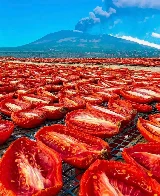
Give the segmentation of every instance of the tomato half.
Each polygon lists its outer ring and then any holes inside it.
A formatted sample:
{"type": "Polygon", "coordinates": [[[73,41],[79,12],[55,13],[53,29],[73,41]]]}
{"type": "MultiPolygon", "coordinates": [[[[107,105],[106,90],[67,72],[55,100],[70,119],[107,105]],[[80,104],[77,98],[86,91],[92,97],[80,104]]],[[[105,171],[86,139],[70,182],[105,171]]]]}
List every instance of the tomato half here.
{"type": "Polygon", "coordinates": [[[110,161],[100,160],[98,160],[92,164],[82,177],[80,184],[80,189],[79,196],[103,196],[101,195],[118,196],[126,195],[135,196],[143,196],[147,195],[148,196],[159,195],[160,193],[160,186],[159,184],[155,182],[149,177],[141,170],[136,167],[129,164],[125,164],[120,162],[110,161]]]}
{"type": "Polygon", "coordinates": [[[138,112],[147,113],[151,112],[153,108],[151,108],[153,107],[147,104],[142,104],[131,101],[129,101],[132,105],[134,109],[136,109],[138,112]]]}
{"type": "Polygon", "coordinates": [[[77,96],[72,97],[70,96],[60,96],[59,99],[59,103],[69,110],[71,111],[73,110],[85,108],[86,104],[85,102],[81,97],[77,96]]]}
{"type": "Polygon", "coordinates": [[[110,137],[119,133],[119,128],[121,124],[119,122],[117,123],[112,122],[111,120],[107,120],[107,119],[103,117],[103,115],[100,116],[96,114],[94,114],[87,110],[77,110],[72,112],[71,112],[66,115],[66,121],[65,121],[67,125],[68,126],[74,129],[76,129],[90,134],[96,136],[104,138],[106,137],[110,137]]]}
{"type": "Polygon", "coordinates": [[[134,102],[143,103],[148,103],[153,101],[154,99],[154,97],[150,95],[144,94],[140,92],[135,91],[137,90],[133,90],[127,91],[121,90],[120,93],[125,99],[130,100],[134,102]]]}
{"type": "Polygon", "coordinates": [[[63,125],[51,125],[53,126],[44,127],[39,130],[36,134],[35,136],[37,140],[39,140],[49,147],[57,151],[61,156],[63,160],[72,165],[79,168],[86,168],[97,159],[99,158],[103,158],[107,155],[109,151],[109,147],[108,144],[99,138],[94,137],[88,134],[81,132],[77,130],[72,130],[67,127],[63,125]]]}
{"type": "Polygon", "coordinates": [[[144,137],[146,140],[151,141],[160,142],[160,125],[157,124],[148,120],[142,119],[144,118],[139,118],[137,123],[137,127],[140,132],[144,137]]]}
{"type": "Polygon", "coordinates": [[[160,103],[157,103],[156,106],[156,108],[159,112],[160,110],[160,103]]]}
{"type": "Polygon", "coordinates": [[[149,120],[157,124],[158,125],[160,125],[160,114],[158,112],[157,114],[149,115],[149,120]]]}
{"type": "Polygon", "coordinates": [[[20,100],[18,99],[6,99],[0,102],[0,111],[5,114],[9,116],[10,116],[12,112],[14,112],[22,110],[31,108],[31,104],[20,100]]]}
{"type": "Polygon", "coordinates": [[[153,142],[155,143],[138,144],[132,147],[124,149],[123,154],[125,161],[133,165],[139,166],[140,167],[151,177],[155,179],[160,183],[160,147],[160,143],[157,143],[153,142]]]}
{"type": "Polygon", "coordinates": [[[11,121],[1,120],[0,121],[0,144],[2,144],[7,140],[8,140],[12,133],[14,129],[14,125],[11,121]]]}
{"type": "Polygon", "coordinates": [[[104,91],[97,91],[99,92],[95,92],[93,95],[93,96],[101,98],[103,101],[110,101],[108,100],[112,98],[113,99],[118,99],[119,97],[120,96],[114,93],[108,93],[104,91]]]}
{"type": "Polygon", "coordinates": [[[26,138],[20,138],[11,144],[3,156],[1,160],[0,169],[0,181],[1,185],[0,194],[3,196],[9,195],[12,196],[18,195],[35,196],[48,196],[55,195],[59,192],[62,187],[62,170],[61,159],[58,153],[53,150],[51,150],[41,142],[35,142],[30,140],[26,138]]]}
{"type": "Polygon", "coordinates": [[[11,115],[11,118],[14,123],[20,127],[25,128],[33,128],[40,125],[41,124],[45,121],[46,117],[46,115],[45,111],[43,111],[39,109],[30,109],[26,110],[23,110],[15,112],[14,111],[11,115]]]}
{"type": "Polygon", "coordinates": [[[64,107],[58,104],[49,104],[51,105],[46,105],[37,107],[37,109],[44,111],[46,114],[46,118],[48,119],[55,120],[63,118],[67,112],[67,108],[64,107]]]}
{"type": "Polygon", "coordinates": [[[40,104],[48,104],[52,101],[51,100],[50,98],[37,95],[31,94],[27,94],[29,95],[20,95],[19,98],[20,99],[29,103],[32,104],[32,107],[35,107],[40,104]]]}

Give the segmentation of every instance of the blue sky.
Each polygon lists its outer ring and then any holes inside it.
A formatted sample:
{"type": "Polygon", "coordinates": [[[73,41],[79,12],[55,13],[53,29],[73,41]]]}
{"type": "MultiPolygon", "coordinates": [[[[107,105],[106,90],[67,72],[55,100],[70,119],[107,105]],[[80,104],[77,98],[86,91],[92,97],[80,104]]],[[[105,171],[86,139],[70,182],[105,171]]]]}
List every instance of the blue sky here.
{"type": "Polygon", "coordinates": [[[160,44],[160,0],[59,0],[0,0],[0,46],[16,46],[25,44],[34,41],[47,34],[53,32],[66,29],[72,30],[76,28],[78,30],[91,33],[105,33],[126,39],[135,39],[147,41],[156,44],[160,44]]]}

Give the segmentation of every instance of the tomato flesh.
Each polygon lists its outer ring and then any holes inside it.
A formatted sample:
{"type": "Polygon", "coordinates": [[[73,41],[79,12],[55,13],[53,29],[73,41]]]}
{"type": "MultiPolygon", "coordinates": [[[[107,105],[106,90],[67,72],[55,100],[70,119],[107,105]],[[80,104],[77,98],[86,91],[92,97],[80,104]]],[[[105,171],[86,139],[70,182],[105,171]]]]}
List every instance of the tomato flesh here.
{"type": "MultiPolygon", "coordinates": [[[[11,192],[11,195],[22,195],[31,196],[36,195],[41,196],[45,195],[49,196],[49,195],[58,193],[61,187],[62,187],[61,160],[59,156],[56,152],[51,151],[46,147],[44,148],[43,144],[33,142],[26,138],[21,138],[12,143],[3,156],[1,162],[0,171],[1,177],[0,175],[0,180],[5,189],[6,189],[7,193],[11,192]]],[[[0,190],[0,194],[1,192],[3,195],[3,190],[0,190]]]]}

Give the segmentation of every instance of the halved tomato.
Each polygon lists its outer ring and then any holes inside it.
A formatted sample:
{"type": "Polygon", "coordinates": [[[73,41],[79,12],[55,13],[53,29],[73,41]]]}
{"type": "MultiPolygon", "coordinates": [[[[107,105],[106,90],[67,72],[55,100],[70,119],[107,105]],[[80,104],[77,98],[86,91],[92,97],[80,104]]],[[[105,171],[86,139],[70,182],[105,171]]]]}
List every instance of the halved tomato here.
{"type": "Polygon", "coordinates": [[[156,106],[156,108],[159,112],[160,110],[160,103],[157,103],[156,106]]]}
{"type": "Polygon", "coordinates": [[[140,132],[144,137],[146,140],[151,141],[160,142],[160,125],[157,124],[148,120],[142,119],[144,118],[139,118],[137,123],[137,127],[140,132]]]}
{"type": "Polygon", "coordinates": [[[22,110],[31,108],[31,104],[21,100],[17,99],[6,99],[0,102],[0,111],[6,115],[10,116],[12,112],[14,112],[22,110]]]}
{"type": "Polygon", "coordinates": [[[81,109],[83,110],[78,110],[71,112],[66,115],[66,121],[65,121],[68,127],[79,130],[83,132],[85,132],[92,135],[104,138],[106,137],[110,137],[119,133],[119,129],[121,124],[118,122],[119,123],[115,123],[110,120],[105,119],[102,115],[100,116],[95,113],[96,114],[94,114],[87,110],[85,110],[81,109]]]}
{"type": "Polygon", "coordinates": [[[113,161],[97,160],[88,168],[82,177],[80,184],[80,189],[79,196],[100,196],[104,195],[111,196],[148,196],[159,195],[160,193],[160,184],[155,181],[154,181],[149,177],[141,170],[137,167],[131,165],[113,161]]]}
{"type": "Polygon", "coordinates": [[[45,90],[41,90],[43,89],[40,90],[40,89],[37,91],[37,95],[44,97],[46,97],[50,99],[50,102],[53,102],[58,101],[58,97],[50,92],[45,90]]]}
{"type": "Polygon", "coordinates": [[[0,144],[2,144],[7,140],[8,140],[12,133],[14,129],[14,125],[11,121],[1,120],[0,121],[0,144]]]}
{"type": "Polygon", "coordinates": [[[133,165],[139,166],[141,168],[151,177],[155,179],[160,183],[160,147],[160,143],[157,143],[153,142],[155,143],[138,144],[132,147],[124,149],[123,154],[125,161],[133,165]]]}
{"type": "Polygon", "coordinates": [[[126,118],[128,117],[122,114],[117,113],[111,110],[104,107],[95,105],[87,104],[86,107],[91,113],[95,114],[95,113],[100,116],[101,115],[102,115],[106,118],[105,119],[111,120],[113,122],[126,122],[131,119],[126,118]]]}
{"type": "Polygon", "coordinates": [[[2,157],[0,167],[0,185],[1,183],[0,195],[6,196],[10,195],[11,196],[19,195],[36,196],[46,196],[57,195],[62,187],[62,170],[61,159],[59,155],[56,151],[50,149],[41,142],[35,142],[30,140],[26,138],[21,138],[13,142],[2,157]]]}
{"type": "Polygon", "coordinates": [[[143,103],[149,103],[153,101],[154,99],[154,97],[150,95],[144,94],[141,92],[137,92],[136,90],[132,90],[128,91],[121,90],[120,93],[125,99],[130,100],[134,102],[143,103]]]}
{"type": "Polygon", "coordinates": [[[148,88],[144,88],[140,87],[142,88],[135,88],[134,90],[141,93],[145,95],[153,96],[153,99],[156,101],[160,101],[160,92],[156,92],[156,90],[155,89],[150,87],[148,88]]]}
{"type": "Polygon", "coordinates": [[[44,127],[39,130],[36,134],[35,136],[37,140],[42,142],[49,147],[57,151],[61,155],[62,159],[63,160],[72,165],[79,168],[86,168],[97,159],[100,158],[105,158],[107,155],[109,151],[109,147],[107,143],[102,140],[102,139],[94,137],[88,134],[81,132],[77,130],[72,130],[67,127],[63,125],[51,125],[53,126],[44,127]]]}
{"type": "Polygon", "coordinates": [[[115,112],[125,116],[129,119],[132,120],[130,119],[134,118],[137,112],[133,107],[132,104],[125,100],[118,99],[114,100],[116,99],[110,99],[108,103],[108,108],[113,111],[115,111],[115,112]]]}
{"type": "Polygon", "coordinates": [[[46,105],[37,107],[37,109],[44,111],[46,114],[46,118],[48,119],[55,120],[63,118],[67,112],[67,108],[63,107],[62,105],[56,104],[49,104],[51,105],[46,105]]]}
{"type": "Polygon", "coordinates": [[[73,110],[85,108],[86,104],[85,102],[81,97],[77,96],[72,97],[70,96],[60,96],[59,99],[59,103],[69,110],[71,111],[73,110]]]}
{"type": "Polygon", "coordinates": [[[94,104],[98,104],[98,105],[103,103],[103,99],[99,97],[92,95],[80,95],[81,98],[87,103],[94,104]]]}
{"type": "Polygon", "coordinates": [[[157,114],[149,115],[149,120],[157,124],[158,125],[160,125],[160,113],[157,114]]]}
{"type": "Polygon", "coordinates": [[[4,100],[5,99],[13,98],[14,93],[0,93],[0,101],[4,100]]]}
{"type": "Polygon", "coordinates": [[[38,109],[34,108],[36,109],[31,109],[23,110],[15,112],[14,111],[11,115],[11,118],[14,123],[20,127],[25,128],[33,128],[41,124],[45,121],[46,117],[46,112],[41,110],[37,108],[38,109]]]}
{"type": "Polygon", "coordinates": [[[132,104],[133,108],[137,110],[139,112],[146,113],[151,112],[153,108],[152,107],[151,105],[146,104],[142,104],[127,100],[128,101],[132,104]]]}
{"type": "Polygon", "coordinates": [[[51,99],[47,97],[40,96],[32,94],[27,94],[29,95],[20,95],[19,98],[20,99],[29,103],[32,104],[32,107],[35,107],[40,104],[49,104],[51,101],[51,99]]]}
{"type": "Polygon", "coordinates": [[[99,98],[103,100],[104,101],[110,101],[108,100],[112,98],[113,99],[118,99],[119,97],[120,96],[114,93],[111,93],[103,91],[99,91],[97,92],[96,92],[92,95],[99,98]]]}

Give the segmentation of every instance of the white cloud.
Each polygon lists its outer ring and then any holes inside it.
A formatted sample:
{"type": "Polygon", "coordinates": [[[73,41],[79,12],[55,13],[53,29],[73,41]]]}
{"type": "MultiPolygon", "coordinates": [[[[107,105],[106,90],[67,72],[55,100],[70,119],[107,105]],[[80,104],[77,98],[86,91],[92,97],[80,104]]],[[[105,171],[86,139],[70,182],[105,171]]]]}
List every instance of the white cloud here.
{"type": "Polygon", "coordinates": [[[109,29],[113,29],[117,24],[122,23],[122,20],[120,19],[118,19],[114,21],[113,25],[109,27],[109,29]]]}
{"type": "Polygon", "coordinates": [[[160,49],[160,45],[153,43],[143,40],[129,36],[120,36],[116,35],[115,37],[123,39],[134,42],[138,43],[138,44],[147,46],[155,48],[160,49]]]}
{"type": "Polygon", "coordinates": [[[84,33],[81,31],[77,30],[73,30],[73,32],[84,33]]]}
{"type": "Polygon", "coordinates": [[[152,34],[152,37],[159,38],[160,38],[160,34],[152,32],[151,36],[152,34]]]}
{"type": "Polygon", "coordinates": [[[93,12],[89,12],[89,18],[93,20],[95,24],[96,23],[99,23],[100,22],[100,18],[97,18],[93,12]]]}
{"type": "Polygon", "coordinates": [[[97,15],[102,16],[107,18],[111,16],[110,15],[114,14],[115,12],[116,14],[116,10],[112,8],[109,8],[108,12],[103,10],[102,7],[98,6],[94,9],[94,13],[97,15]]]}
{"type": "Polygon", "coordinates": [[[142,8],[151,8],[160,9],[160,1],[158,0],[113,0],[113,3],[118,7],[132,7],[134,6],[142,8]]]}

